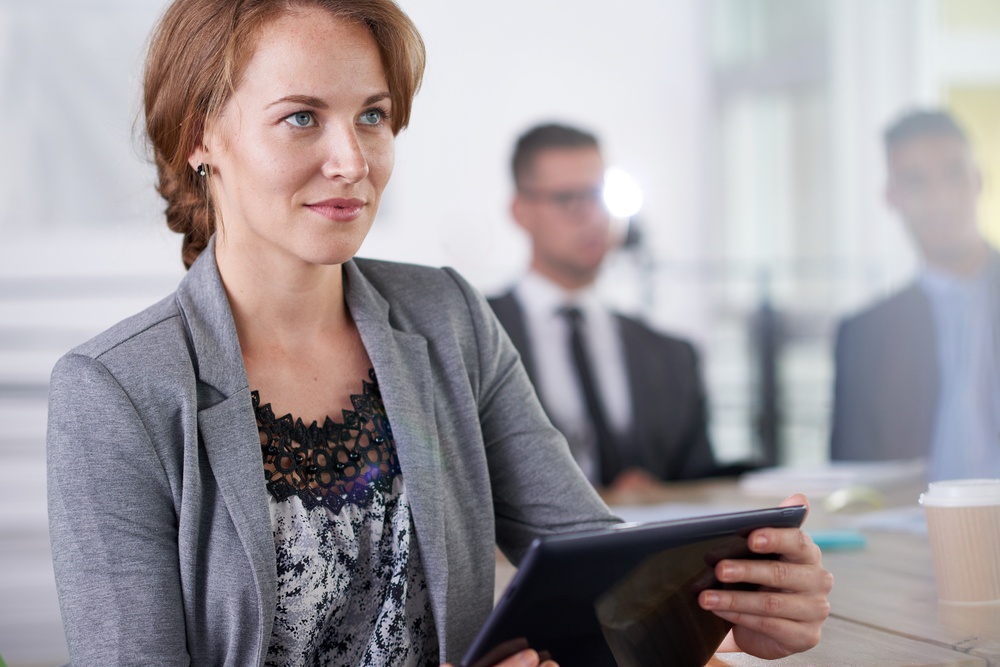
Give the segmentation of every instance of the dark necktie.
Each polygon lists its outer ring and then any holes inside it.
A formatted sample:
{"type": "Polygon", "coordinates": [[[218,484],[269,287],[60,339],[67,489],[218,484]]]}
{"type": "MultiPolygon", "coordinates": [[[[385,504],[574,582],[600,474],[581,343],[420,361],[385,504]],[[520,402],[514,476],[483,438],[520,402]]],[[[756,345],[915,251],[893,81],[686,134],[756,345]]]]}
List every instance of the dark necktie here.
{"type": "Polygon", "coordinates": [[[578,380],[584,397],[587,412],[596,436],[601,483],[606,486],[611,482],[617,471],[616,460],[618,451],[598,392],[596,379],[585,342],[583,315],[577,307],[565,307],[559,312],[566,317],[570,332],[570,347],[578,380]]]}

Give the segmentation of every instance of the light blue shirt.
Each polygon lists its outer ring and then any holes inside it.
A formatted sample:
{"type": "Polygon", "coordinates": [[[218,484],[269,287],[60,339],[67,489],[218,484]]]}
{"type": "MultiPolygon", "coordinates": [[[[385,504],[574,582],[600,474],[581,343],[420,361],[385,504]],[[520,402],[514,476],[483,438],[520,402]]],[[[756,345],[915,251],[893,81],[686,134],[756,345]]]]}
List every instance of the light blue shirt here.
{"type": "Polygon", "coordinates": [[[997,301],[1000,296],[995,288],[997,264],[994,258],[975,278],[965,279],[927,267],[922,271],[921,282],[929,298],[935,325],[940,383],[937,412],[928,466],[930,480],[984,477],[1000,477],[1000,372],[998,348],[1000,333],[997,329],[997,301]]]}

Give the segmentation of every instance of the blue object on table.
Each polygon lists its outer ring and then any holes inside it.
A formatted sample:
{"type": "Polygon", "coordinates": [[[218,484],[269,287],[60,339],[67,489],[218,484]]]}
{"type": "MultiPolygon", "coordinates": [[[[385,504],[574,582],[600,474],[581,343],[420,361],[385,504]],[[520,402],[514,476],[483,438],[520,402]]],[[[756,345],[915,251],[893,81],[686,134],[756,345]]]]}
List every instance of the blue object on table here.
{"type": "Polygon", "coordinates": [[[863,533],[853,530],[820,530],[816,531],[807,531],[812,539],[822,551],[841,550],[858,549],[862,549],[866,546],[867,542],[866,538],[863,533]]]}

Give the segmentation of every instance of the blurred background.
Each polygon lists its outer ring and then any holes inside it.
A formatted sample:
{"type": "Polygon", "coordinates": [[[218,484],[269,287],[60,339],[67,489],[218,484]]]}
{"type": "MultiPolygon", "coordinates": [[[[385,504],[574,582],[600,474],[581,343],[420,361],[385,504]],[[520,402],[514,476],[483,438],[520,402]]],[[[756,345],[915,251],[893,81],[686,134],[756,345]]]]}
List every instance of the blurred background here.
{"type": "MultiPolygon", "coordinates": [[[[946,106],[966,125],[987,183],[980,218],[987,237],[1000,240],[1000,4],[992,0],[511,0],[504,3],[460,3],[443,0],[399,0],[427,40],[428,72],[408,129],[397,140],[397,164],[377,223],[361,251],[364,256],[455,267],[486,293],[497,293],[518,275],[528,260],[528,244],[508,217],[510,152],[518,133],[540,120],[560,120],[591,129],[601,138],[607,161],[631,174],[643,192],[644,206],[631,221],[639,240],[616,254],[601,278],[601,291],[619,308],[695,341],[702,353],[710,400],[712,437],[719,459],[802,465],[820,463],[826,458],[832,388],[832,337],[837,320],[912,278],[917,259],[902,226],[884,203],[885,172],[880,130],[911,106],[946,106]]],[[[0,419],[0,653],[9,665],[55,665],[66,658],[49,558],[45,503],[44,440],[48,372],[59,355],[116,321],[170,293],[183,272],[178,239],[165,228],[139,128],[139,78],[146,36],[166,2],[157,0],[0,0],[0,419]]]]}

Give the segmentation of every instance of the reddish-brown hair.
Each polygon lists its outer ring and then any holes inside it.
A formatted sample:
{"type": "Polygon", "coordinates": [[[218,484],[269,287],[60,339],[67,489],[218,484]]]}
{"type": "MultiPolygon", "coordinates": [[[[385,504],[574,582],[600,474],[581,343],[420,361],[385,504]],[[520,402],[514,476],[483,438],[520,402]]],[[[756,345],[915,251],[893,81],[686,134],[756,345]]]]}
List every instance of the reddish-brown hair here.
{"type": "Polygon", "coordinates": [[[421,83],[426,57],[424,44],[412,20],[391,0],[175,0],[168,8],[152,34],[145,67],[144,96],[146,131],[158,172],[157,190],[166,201],[167,224],[173,231],[183,234],[182,259],[188,268],[205,247],[216,226],[215,212],[206,184],[188,164],[188,158],[201,142],[206,121],[220,113],[241,79],[255,51],[257,38],[267,24],[301,6],[323,7],[337,17],[365,26],[376,40],[385,70],[392,104],[391,127],[395,135],[408,124],[413,98],[421,83]]]}

